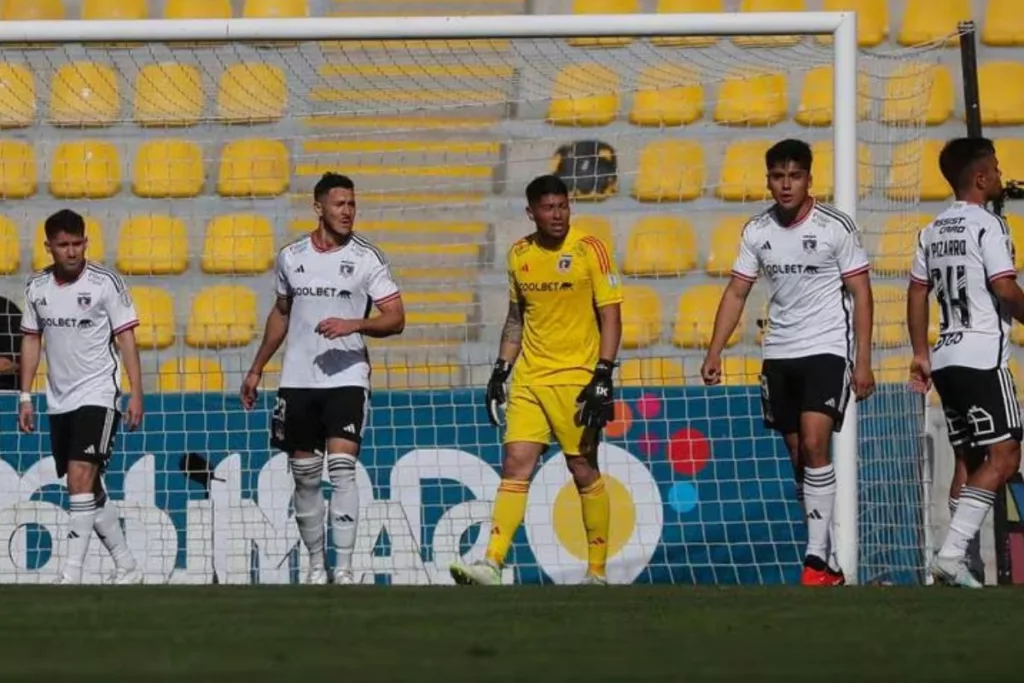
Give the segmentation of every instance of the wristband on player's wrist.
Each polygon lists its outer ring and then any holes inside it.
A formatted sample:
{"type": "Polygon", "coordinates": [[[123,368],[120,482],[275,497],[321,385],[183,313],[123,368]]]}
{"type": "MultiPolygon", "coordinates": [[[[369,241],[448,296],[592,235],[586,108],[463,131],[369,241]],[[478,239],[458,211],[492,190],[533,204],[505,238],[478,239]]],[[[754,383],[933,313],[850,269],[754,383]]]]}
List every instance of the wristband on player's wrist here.
{"type": "Polygon", "coordinates": [[[502,358],[498,358],[495,362],[493,368],[493,374],[500,375],[504,380],[510,373],[512,368],[512,364],[502,358]]]}
{"type": "Polygon", "coordinates": [[[19,395],[19,403],[32,403],[32,394],[27,392],[21,392],[19,395]]]}

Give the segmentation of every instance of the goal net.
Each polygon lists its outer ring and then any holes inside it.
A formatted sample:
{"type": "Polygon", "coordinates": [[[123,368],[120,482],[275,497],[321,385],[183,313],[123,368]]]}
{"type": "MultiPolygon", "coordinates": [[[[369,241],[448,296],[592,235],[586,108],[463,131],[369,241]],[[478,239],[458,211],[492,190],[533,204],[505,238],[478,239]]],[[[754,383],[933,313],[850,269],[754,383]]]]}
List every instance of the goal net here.
{"type": "MultiPolygon", "coordinates": [[[[725,355],[725,387],[704,389],[697,372],[745,218],[767,206],[763,155],[768,145],[787,136],[809,140],[815,152],[814,192],[826,201],[834,194],[833,48],[824,35],[687,35],[678,17],[647,25],[647,36],[612,37],[599,17],[586,24],[599,37],[551,38],[542,31],[574,32],[567,18],[535,24],[511,38],[488,38],[486,32],[414,38],[417,21],[392,23],[397,39],[384,40],[379,23],[367,39],[353,39],[355,22],[322,22],[317,40],[302,39],[280,21],[281,33],[213,41],[209,32],[179,30],[190,42],[164,42],[139,34],[112,33],[102,42],[76,43],[23,33],[0,48],[0,161],[2,293],[21,306],[26,275],[47,264],[40,222],[57,208],[72,207],[88,217],[88,255],[125,276],[138,309],[147,414],[141,431],[120,435],[105,480],[150,583],[294,583],[306,570],[291,512],[292,482],[284,455],[269,450],[268,413],[281,366],[268,367],[258,407],[246,414],[236,396],[274,297],[272,269],[277,249],[315,226],[311,189],[326,170],[350,175],[357,185],[359,231],[386,252],[404,294],[409,323],[400,338],[370,342],[374,392],[359,476],[362,506],[355,563],[363,583],[446,583],[449,561],[482,556],[491,504],[499,480],[500,432],[488,425],[481,402],[507,306],[505,255],[510,243],[529,232],[523,190],[532,176],[557,172],[573,189],[572,225],[603,239],[623,270],[626,293],[618,400],[599,458],[611,492],[610,578],[616,582],[777,583],[796,580],[804,542],[804,526],[786,453],[760,420],[759,347],[766,305],[760,285],[725,355]]],[[[859,55],[857,110],[858,223],[875,267],[877,396],[860,406],[855,452],[836,455],[859,460],[855,547],[861,581],[916,582],[924,562],[921,405],[903,386],[908,349],[900,303],[914,232],[922,169],[935,160],[923,137],[942,51],[933,46],[859,55]]],[[[0,581],[45,583],[57,575],[67,528],[66,499],[44,435],[17,435],[8,418],[0,477],[0,581]]],[[[557,447],[550,449],[532,482],[526,518],[510,557],[509,580],[565,583],[582,577],[586,554],[578,500],[557,447]]],[[[111,564],[94,538],[86,580],[101,581],[111,564]]],[[[497,17],[491,35],[507,35],[510,22],[497,17]]],[[[16,398],[5,397],[4,411],[13,415],[16,398]]]]}

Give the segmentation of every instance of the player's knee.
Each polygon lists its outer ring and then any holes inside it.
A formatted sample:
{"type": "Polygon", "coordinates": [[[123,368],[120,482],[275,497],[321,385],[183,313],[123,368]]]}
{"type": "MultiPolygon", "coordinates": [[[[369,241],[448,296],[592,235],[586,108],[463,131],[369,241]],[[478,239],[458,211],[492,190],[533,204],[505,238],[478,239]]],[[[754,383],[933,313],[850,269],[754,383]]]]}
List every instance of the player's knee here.
{"type": "Polygon", "coordinates": [[[598,468],[587,458],[583,456],[567,456],[566,461],[567,467],[571,474],[577,488],[584,488],[591,485],[600,475],[598,468]]]}
{"type": "Polygon", "coordinates": [[[1007,481],[1019,470],[1021,458],[1020,435],[1019,430],[1012,439],[990,446],[989,461],[990,466],[996,469],[1002,481],[1007,481]]]}
{"type": "Polygon", "coordinates": [[[816,433],[811,433],[807,434],[801,434],[799,446],[802,464],[806,467],[821,467],[826,466],[829,462],[829,457],[830,435],[823,435],[816,433]]]}
{"type": "Polygon", "coordinates": [[[295,485],[298,490],[311,491],[318,489],[321,485],[323,461],[322,457],[318,454],[311,457],[291,458],[289,463],[295,485]]]}
{"type": "Polygon", "coordinates": [[[542,444],[523,442],[506,443],[502,461],[502,478],[525,481],[529,480],[544,449],[542,444]]]}
{"type": "Polygon", "coordinates": [[[77,460],[69,460],[67,467],[67,485],[70,495],[93,492],[98,478],[98,467],[93,463],[87,461],[77,460]]]}

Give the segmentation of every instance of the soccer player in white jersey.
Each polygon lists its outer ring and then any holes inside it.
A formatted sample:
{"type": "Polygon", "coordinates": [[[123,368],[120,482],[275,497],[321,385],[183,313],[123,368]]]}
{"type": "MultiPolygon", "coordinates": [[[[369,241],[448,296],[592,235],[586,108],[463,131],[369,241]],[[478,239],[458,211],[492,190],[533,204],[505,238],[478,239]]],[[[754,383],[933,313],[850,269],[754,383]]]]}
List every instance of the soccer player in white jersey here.
{"type": "Polygon", "coordinates": [[[295,483],[294,504],[296,524],[310,558],[308,584],[327,584],[324,537],[325,504],[320,485],[325,453],[332,490],[330,513],[332,539],[336,554],[334,584],[353,584],[352,556],[356,538],[359,508],[355,469],[368,411],[370,367],[364,337],[385,337],[402,333],[405,323],[403,302],[383,252],[355,232],[356,203],[354,182],[344,175],[327,173],[315,184],[313,208],[319,220],[316,230],[282,248],[275,266],[276,301],[267,319],[264,337],[241,387],[241,401],[247,410],[253,407],[264,367],[287,337],[281,379],[271,419],[271,444],[287,454],[295,483]],[[374,306],[380,315],[369,317],[374,306]]]}
{"type": "Polygon", "coordinates": [[[910,370],[911,387],[925,394],[933,383],[941,400],[958,469],[966,475],[961,488],[950,493],[957,503],[946,538],[930,569],[934,577],[945,584],[981,589],[982,584],[970,571],[965,561],[967,546],[980,529],[998,491],[1019,468],[1022,431],[1020,410],[1012,377],[1008,368],[1011,319],[1024,322],[1024,294],[1016,281],[1013,244],[1005,221],[985,209],[986,203],[999,197],[1003,189],[995,147],[985,138],[959,138],[946,144],[939,157],[940,170],[954,191],[955,201],[920,232],[911,270],[907,308],[908,326],[914,354],[910,370]],[[928,291],[934,291],[940,313],[938,342],[928,350],[928,291]],[[971,459],[972,449],[985,449],[988,458],[971,459]]]}
{"type": "Polygon", "coordinates": [[[753,217],[743,229],[738,256],[716,314],[712,339],[700,372],[708,386],[721,382],[721,353],[741,317],[747,297],[760,273],[767,279],[770,294],[761,379],[762,408],[765,425],[781,433],[791,457],[797,486],[797,496],[804,508],[808,538],[800,583],[812,586],[840,585],[846,583],[832,543],[832,521],[836,484],[830,449],[831,433],[840,431],[851,387],[858,400],[866,399],[875,389],[870,360],[873,309],[868,262],[853,221],[847,215],[811,196],[813,154],[808,144],[798,140],[782,140],[766,152],[767,184],[775,203],[770,209],[753,217]]]}
{"type": "Polygon", "coordinates": [[[118,348],[132,388],[124,420],[130,431],[142,424],[143,396],[140,363],[133,330],[139,323],[128,289],[120,276],[86,259],[85,219],[71,210],[60,210],[45,220],[46,247],[54,263],[28,279],[23,315],[20,378],[19,428],[26,433],[36,430],[31,390],[44,346],[47,363],[46,398],[52,452],[59,478],[66,475],[70,502],[70,517],[65,563],[57,583],[79,585],[92,532],[96,533],[115,563],[114,584],[142,583],[144,577],[126,543],[115,506],[108,500],[101,477],[109,459],[120,420],[120,367],[116,352],[118,348]]]}

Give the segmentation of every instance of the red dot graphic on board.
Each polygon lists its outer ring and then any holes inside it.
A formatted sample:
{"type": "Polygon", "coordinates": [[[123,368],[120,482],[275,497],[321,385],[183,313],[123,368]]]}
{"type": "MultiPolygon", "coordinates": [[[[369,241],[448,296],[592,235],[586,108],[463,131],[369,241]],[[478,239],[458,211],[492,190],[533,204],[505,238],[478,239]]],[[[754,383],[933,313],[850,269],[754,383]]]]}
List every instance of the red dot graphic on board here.
{"type": "Polygon", "coordinates": [[[700,431],[689,428],[682,428],[671,435],[668,450],[668,458],[674,470],[678,473],[689,476],[696,476],[705,466],[710,457],[710,445],[706,437],[700,431]]]}

